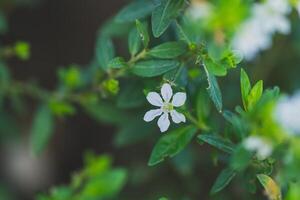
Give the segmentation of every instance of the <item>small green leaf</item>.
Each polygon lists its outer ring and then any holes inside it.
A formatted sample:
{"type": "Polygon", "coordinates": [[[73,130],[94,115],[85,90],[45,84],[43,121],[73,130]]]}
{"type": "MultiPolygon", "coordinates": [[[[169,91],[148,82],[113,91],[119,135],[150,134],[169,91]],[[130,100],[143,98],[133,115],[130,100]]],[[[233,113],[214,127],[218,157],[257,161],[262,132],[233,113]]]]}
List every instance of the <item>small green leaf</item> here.
{"type": "Polygon", "coordinates": [[[143,18],[150,14],[155,7],[154,3],[150,0],[138,0],[129,4],[122,9],[121,10],[117,15],[115,19],[118,22],[131,22],[136,20],[137,19],[143,18]]]}
{"type": "Polygon", "coordinates": [[[200,140],[203,141],[225,152],[230,154],[233,153],[234,149],[234,144],[231,143],[231,142],[224,139],[218,136],[213,135],[209,134],[202,134],[197,137],[199,141],[200,140]]]}
{"type": "Polygon", "coordinates": [[[250,92],[251,88],[251,84],[249,78],[247,74],[244,70],[245,69],[241,69],[241,74],[240,78],[241,90],[243,105],[245,110],[247,110],[248,100],[248,96],[250,92]]]}
{"type": "Polygon", "coordinates": [[[225,67],[214,62],[213,60],[209,59],[205,59],[204,62],[205,66],[206,66],[208,71],[212,74],[216,76],[225,76],[227,74],[227,70],[226,67],[225,67]]]}
{"type": "Polygon", "coordinates": [[[108,66],[109,69],[114,69],[123,68],[127,66],[127,64],[125,60],[123,60],[125,59],[121,57],[117,57],[109,61],[108,66]]]}
{"type": "Polygon", "coordinates": [[[187,127],[182,127],[175,130],[161,137],[155,146],[151,154],[150,161],[149,159],[148,165],[151,166],[155,165],[161,162],[167,157],[172,157],[179,153],[182,150],[188,145],[196,133],[198,129],[193,126],[185,126],[187,127]]]}
{"type": "Polygon", "coordinates": [[[147,48],[149,43],[150,39],[148,31],[148,27],[147,23],[142,23],[138,20],[136,20],[136,26],[140,37],[143,43],[145,48],[147,48]]]}
{"type": "Polygon", "coordinates": [[[152,28],[153,34],[156,38],[157,37],[161,36],[166,30],[172,21],[173,20],[179,15],[180,11],[180,10],[184,4],[184,0],[161,0],[159,5],[156,7],[152,13],[152,20],[151,18],[152,24],[152,28]]]}
{"type": "Polygon", "coordinates": [[[132,81],[125,85],[126,84],[122,84],[121,86],[121,90],[117,99],[117,105],[118,107],[126,109],[127,108],[135,108],[142,105],[145,101],[145,97],[143,94],[143,85],[141,82],[137,81],[132,81]]]}
{"type": "Polygon", "coordinates": [[[179,42],[168,42],[159,45],[151,49],[148,53],[151,56],[164,59],[168,59],[175,58],[183,54],[187,51],[187,46],[185,43],[179,42]]]}
{"type": "Polygon", "coordinates": [[[214,103],[216,107],[219,112],[222,112],[223,103],[222,102],[222,96],[218,83],[216,79],[208,70],[204,64],[204,68],[207,76],[208,86],[208,88],[207,89],[211,99],[214,103]]]}
{"type": "Polygon", "coordinates": [[[96,57],[97,61],[102,69],[105,70],[109,69],[108,68],[108,64],[111,59],[113,59],[115,53],[113,44],[110,38],[107,36],[103,34],[100,34],[97,40],[96,47],[96,57]]]}
{"type": "Polygon", "coordinates": [[[250,109],[252,109],[257,103],[260,99],[262,95],[263,91],[263,81],[261,80],[257,82],[253,87],[250,92],[250,93],[247,98],[248,102],[247,108],[250,109]]]}
{"type": "Polygon", "coordinates": [[[51,136],[53,132],[54,124],[54,120],[50,110],[48,107],[43,105],[44,106],[39,107],[35,114],[31,130],[31,146],[32,150],[35,155],[39,155],[44,149],[48,143],[51,136]]]}
{"type": "Polygon", "coordinates": [[[172,60],[149,60],[147,61],[142,61],[133,66],[132,71],[135,74],[139,76],[146,77],[153,77],[161,75],[179,66],[180,63],[178,61],[172,60]]]}
{"type": "Polygon", "coordinates": [[[263,174],[258,174],[257,177],[260,183],[261,183],[265,190],[267,195],[270,200],[281,200],[282,198],[281,192],[280,188],[272,178],[268,176],[263,174]]]}
{"type": "Polygon", "coordinates": [[[235,176],[236,175],[236,171],[229,168],[223,170],[222,171],[219,175],[213,186],[211,190],[211,193],[214,194],[219,192],[227,186],[235,176]]]}
{"type": "Polygon", "coordinates": [[[133,28],[130,32],[128,38],[128,43],[129,49],[131,56],[132,56],[136,55],[139,51],[141,47],[141,36],[140,38],[139,33],[136,28],[133,28]]]}

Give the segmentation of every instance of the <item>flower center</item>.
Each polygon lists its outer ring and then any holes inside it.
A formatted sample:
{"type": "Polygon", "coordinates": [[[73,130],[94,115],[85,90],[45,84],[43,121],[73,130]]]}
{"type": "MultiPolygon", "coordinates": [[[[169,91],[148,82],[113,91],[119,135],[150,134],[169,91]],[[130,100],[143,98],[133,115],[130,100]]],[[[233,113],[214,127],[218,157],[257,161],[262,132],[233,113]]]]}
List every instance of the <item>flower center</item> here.
{"type": "Polygon", "coordinates": [[[165,112],[169,112],[173,110],[173,105],[171,103],[165,102],[163,106],[162,105],[162,110],[165,112]]]}

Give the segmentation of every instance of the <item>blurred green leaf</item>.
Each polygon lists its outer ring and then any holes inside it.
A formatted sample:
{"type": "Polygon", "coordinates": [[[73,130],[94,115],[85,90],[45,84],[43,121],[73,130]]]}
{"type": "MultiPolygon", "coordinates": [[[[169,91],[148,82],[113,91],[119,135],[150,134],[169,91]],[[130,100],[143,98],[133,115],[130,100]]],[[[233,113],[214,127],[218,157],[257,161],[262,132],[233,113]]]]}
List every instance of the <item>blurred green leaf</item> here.
{"type": "Polygon", "coordinates": [[[135,21],[136,19],[140,19],[145,17],[151,13],[155,6],[153,2],[150,0],[137,0],[127,5],[119,12],[115,18],[116,21],[121,22],[126,22],[135,21]]]}
{"type": "Polygon", "coordinates": [[[184,0],[160,0],[160,4],[156,7],[152,13],[152,17],[151,22],[152,20],[152,28],[153,34],[156,38],[157,37],[161,36],[166,30],[172,21],[179,15],[180,11],[184,4],[184,0]]]}
{"type": "Polygon", "coordinates": [[[229,168],[223,170],[222,171],[217,178],[211,190],[211,193],[214,194],[219,192],[225,188],[231,181],[235,176],[236,175],[236,171],[229,168]]]}
{"type": "Polygon", "coordinates": [[[204,63],[208,71],[212,74],[216,76],[225,76],[227,74],[227,70],[226,67],[225,67],[214,62],[214,61],[210,59],[206,59],[205,58],[204,63]]]}
{"type": "Polygon", "coordinates": [[[233,153],[235,147],[234,146],[231,142],[224,139],[218,136],[213,135],[209,134],[202,134],[197,137],[199,141],[200,140],[203,141],[225,152],[230,154],[233,153]]]}
{"type": "Polygon", "coordinates": [[[151,56],[158,58],[167,59],[175,58],[183,54],[187,51],[187,46],[185,43],[179,42],[167,42],[162,44],[161,44],[149,50],[148,54],[151,56]]]}
{"type": "Polygon", "coordinates": [[[111,38],[106,35],[102,33],[100,33],[97,39],[96,48],[96,57],[97,61],[102,69],[105,70],[107,70],[109,61],[114,58],[115,53],[114,51],[114,47],[111,38]]]}
{"type": "Polygon", "coordinates": [[[193,126],[186,126],[177,129],[161,137],[155,146],[151,154],[148,164],[149,166],[153,166],[161,162],[167,157],[172,157],[179,153],[182,150],[188,145],[196,133],[198,129],[193,126]]]}
{"type": "Polygon", "coordinates": [[[6,33],[8,29],[8,25],[7,20],[3,12],[1,10],[0,13],[0,34],[4,34],[6,33]]]}
{"type": "Polygon", "coordinates": [[[33,122],[31,129],[31,140],[30,138],[32,152],[36,155],[38,155],[44,150],[48,143],[53,133],[54,125],[54,119],[50,110],[48,106],[42,105],[37,110],[34,117],[33,122]]]}
{"type": "Polygon", "coordinates": [[[140,50],[141,46],[141,38],[138,31],[136,27],[132,29],[129,34],[128,39],[128,43],[129,49],[131,56],[133,56],[137,54],[140,50]]]}
{"type": "Polygon", "coordinates": [[[30,57],[30,45],[26,42],[19,41],[21,42],[17,42],[14,47],[15,53],[18,58],[25,61],[29,59],[30,57]]]}
{"type": "Polygon", "coordinates": [[[258,174],[257,177],[259,181],[265,189],[267,195],[270,200],[280,200],[282,199],[280,187],[277,184],[272,178],[268,176],[263,174],[258,174]]]}
{"type": "Polygon", "coordinates": [[[136,26],[140,37],[144,45],[144,48],[147,48],[149,44],[150,40],[149,34],[148,31],[148,25],[145,21],[145,23],[143,23],[138,20],[136,20],[136,26]]]}
{"type": "Polygon", "coordinates": [[[133,108],[141,106],[145,101],[146,98],[145,97],[143,93],[143,85],[141,82],[137,81],[130,81],[132,82],[126,81],[127,84],[122,84],[121,89],[119,95],[117,99],[117,105],[118,107],[127,109],[128,108],[133,108]]]}
{"type": "Polygon", "coordinates": [[[252,153],[251,153],[244,148],[243,145],[241,145],[237,147],[232,155],[230,163],[232,169],[234,169],[238,171],[242,171],[243,170],[247,167],[250,162],[252,157],[252,153]]]}
{"type": "Polygon", "coordinates": [[[263,81],[261,81],[263,80],[259,81],[254,85],[249,94],[247,98],[248,100],[248,109],[251,109],[257,104],[261,97],[263,93],[263,81]]]}
{"type": "Polygon", "coordinates": [[[247,74],[244,70],[245,69],[241,69],[241,74],[240,79],[241,89],[242,99],[245,111],[246,109],[247,111],[248,100],[248,96],[250,92],[251,88],[251,84],[249,78],[247,74]]]}
{"type": "Polygon", "coordinates": [[[116,69],[123,68],[127,66],[127,64],[124,58],[120,57],[117,57],[113,58],[113,59],[109,61],[108,66],[109,69],[116,69]]]}
{"type": "Polygon", "coordinates": [[[135,74],[139,76],[146,77],[153,77],[161,75],[179,66],[180,63],[178,61],[172,60],[146,60],[148,61],[143,61],[139,62],[133,66],[132,71],[135,74]]]}
{"type": "Polygon", "coordinates": [[[208,84],[208,88],[207,89],[210,97],[219,112],[222,112],[223,103],[222,102],[222,95],[216,78],[210,73],[206,67],[205,65],[204,67],[207,77],[208,84]]]}

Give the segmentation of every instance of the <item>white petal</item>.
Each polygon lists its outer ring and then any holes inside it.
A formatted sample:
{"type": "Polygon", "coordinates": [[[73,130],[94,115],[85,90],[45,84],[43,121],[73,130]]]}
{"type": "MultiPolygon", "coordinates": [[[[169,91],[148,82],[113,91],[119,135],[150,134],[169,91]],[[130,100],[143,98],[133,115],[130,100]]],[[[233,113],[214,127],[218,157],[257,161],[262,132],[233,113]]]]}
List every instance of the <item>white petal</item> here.
{"type": "Polygon", "coordinates": [[[173,96],[172,103],[173,106],[178,107],[184,105],[185,102],[187,97],[186,98],[186,93],[180,92],[177,93],[173,96]]]}
{"type": "Polygon", "coordinates": [[[172,88],[171,88],[170,84],[165,83],[165,85],[164,83],[161,89],[161,94],[163,98],[166,102],[169,102],[173,94],[172,88]]]}
{"type": "Polygon", "coordinates": [[[177,112],[176,110],[172,110],[170,113],[173,121],[175,123],[186,122],[186,120],[185,116],[181,113],[177,112]]]}
{"type": "Polygon", "coordinates": [[[149,92],[147,96],[147,99],[149,103],[155,106],[162,106],[163,104],[163,103],[162,99],[158,93],[154,92],[149,92]]]}
{"type": "Polygon", "coordinates": [[[161,132],[164,132],[168,130],[170,123],[169,119],[168,118],[168,113],[164,113],[159,119],[157,123],[159,127],[161,132]]]}
{"type": "Polygon", "coordinates": [[[145,113],[144,118],[143,117],[144,121],[149,122],[151,121],[156,117],[162,114],[162,110],[160,109],[155,109],[151,110],[145,113]]]}

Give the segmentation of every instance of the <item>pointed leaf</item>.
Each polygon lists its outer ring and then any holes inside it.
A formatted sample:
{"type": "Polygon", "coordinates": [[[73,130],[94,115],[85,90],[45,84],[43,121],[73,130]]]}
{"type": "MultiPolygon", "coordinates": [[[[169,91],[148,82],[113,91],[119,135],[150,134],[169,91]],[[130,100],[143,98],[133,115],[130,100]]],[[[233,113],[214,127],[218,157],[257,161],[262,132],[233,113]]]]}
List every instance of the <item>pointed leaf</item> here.
{"type": "Polygon", "coordinates": [[[230,154],[233,153],[235,147],[234,146],[232,143],[218,136],[213,135],[209,134],[202,134],[198,136],[198,140],[203,141],[225,152],[230,154]]]}
{"type": "Polygon", "coordinates": [[[157,37],[161,36],[166,30],[174,18],[175,19],[179,14],[180,10],[184,4],[184,0],[160,0],[160,5],[157,6],[152,13],[152,28],[153,34],[156,38],[157,37]]]}
{"type": "Polygon", "coordinates": [[[242,100],[243,104],[245,110],[247,110],[248,100],[248,96],[250,92],[251,88],[251,84],[249,78],[247,74],[244,70],[245,69],[241,69],[240,81],[241,87],[242,100]]]}
{"type": "Polygon", "coordinates": [[[151,154],[150,161],[149,159],[148,165],[151,166],[155,165],[161,162],[166,158],[168,157],[172,157],[179,153],[182,150],[188,145],[196,133],[198,129],[193,126],[186,126],[177,129],[161,137],[155,146],[151,154]]]}
{"type": "Polygon", "coordinates": [[[108,68],[108,64],[111,59],[113,59],[115,53],[113,44],[110,38],[107,36],[101,33],[97,40],[96,47],[96,59],[100,66],[103,70],[107,70],[108,68]]]}
{"type": "Polygon", "coordinates": [[[153,48],[148,52],[148,54],[154,57],[165,59],[169,59],[177,57],[183,54],[187,51],[187,45],[181,42],[166,42],[168,43],[164,43],[153,48]]]}
{"type": "Polygon", "coordinates": [[[179,66],[180,63],[178,61],[172,60],[150,60],[146,61],[139,62],[135,65],[133,66],[132,71],[135,74],[139,76],[146,77],[153,77],[161,75],[179,66]]]}
{"type": "Polygon", "coordinates": [[[136,20],[136,26],[140,37],[143,43],[145,48],[147,48],[150,40],[148,31],[148,27],[147,23],[142,23],[138,20],[136,20]]]}
{"type": "Polygon", "coordinates": [[[211,190],[211,193],[214,194],[221,191],[223,189],[228,185],[235,176],[236,175],[236,171],[229,168],[222,170],[222,171],[219,175],[213,186],[211,190]]]}
{"type": "Polygon", "coordinates": [[[280,188],[272,178],[268,176],[263,174],[260,174],[256,176],[264,188],[269,199],[272,200],[280,200],[282,199],[281,192],[280,188]]]}
{"type": "Polygon", "coordinates": [[[142,42],[140,37],[139,34],[139,33],[136,28],[133,28],[130,32],[128,38],[128,44],[130,53],[132,56],[136,55],[139,51],[141,47],[141,42],[142,42]]]}

